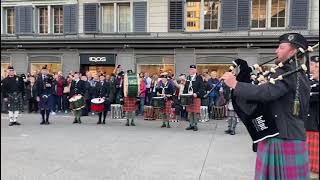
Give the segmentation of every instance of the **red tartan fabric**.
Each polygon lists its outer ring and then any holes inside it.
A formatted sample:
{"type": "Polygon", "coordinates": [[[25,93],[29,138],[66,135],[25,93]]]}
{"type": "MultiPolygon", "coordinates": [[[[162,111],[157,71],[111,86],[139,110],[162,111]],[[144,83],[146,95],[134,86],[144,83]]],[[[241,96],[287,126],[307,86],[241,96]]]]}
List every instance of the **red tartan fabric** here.
{"type": "Polygon", "coordinates": [[[193,104],[189,106],[186,107],[186,110],[187,112],[200,113],[201,99],[199,98],[195,98],[194,96],[193,100],[193,104]]]}
{"type": "Polygon", "coordinates": [[[125,112],[135,112],[136,110],[136,97],[124,97],[124,101],[123,110],[125,112]]]}
{"type": "Polygon", "coordinates": [[[172,104],[172,100],[167,100],[165,103],[165,107],[166,108],[162,109],[161,113],[162,112],[167,115],[169,116],[172,110],[171,111],[172,104]]]}
{"type": "Polygon", "coordinates": [[[309,167],[312,172],[320,173],[319,172],[319,132],[311,131],[307,131],[307,141],[308,147],[309,163],[309,167]]]}

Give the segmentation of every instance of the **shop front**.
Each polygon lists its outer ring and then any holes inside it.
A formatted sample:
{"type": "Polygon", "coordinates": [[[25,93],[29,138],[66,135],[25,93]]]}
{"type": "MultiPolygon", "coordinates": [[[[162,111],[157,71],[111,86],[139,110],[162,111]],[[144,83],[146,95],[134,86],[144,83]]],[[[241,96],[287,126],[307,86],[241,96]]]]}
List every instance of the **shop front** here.
{"type": "Polygon", "coordinates": [[[116,55],[114,54],[80,54],[80,71],[83,75],[84,74],[88,71],[91,72],[92,75],[94,75],[98,73],[105,73],[110,75],[114,70],[115,69],[116,55]]]}
{"type": "Polygon", "coordinates": [[[147,72],[151,75],[158,75],[163,72],[166,72],[170,74],[174,74],[175,73],[174,56],[172,55],[136,55],[137,73],[143,73],[147,72]]]}
{"type": "Polygon", "coordinates": [[[10,60],[10,56],[5,56],[1,55],[1,79],[5,77],[6,77],[6,70],[11,63],[10,60]]]}
{"type": "Polygon", "coordinates": [[[216,71],[219,78],[220,77],[224,74],[224,73],[228,71],[230,66],[233,64],[231,63],[235,56],[219,55],[197,55],[196,57],[197,69],[199,74],[208,73],[210,76],[210,74],[212,71],[216,71]]]}
{"type": "Polygon", "coordinates": [[[29,58],[30,65],[30,69],[29,69],[31,74],[35,74],[39,73],[43,66],[47,65],[47,68],[50,74],[56,74],[60,71],[62,71],[62,66],[61,55],[30,55],[29,58]]]}

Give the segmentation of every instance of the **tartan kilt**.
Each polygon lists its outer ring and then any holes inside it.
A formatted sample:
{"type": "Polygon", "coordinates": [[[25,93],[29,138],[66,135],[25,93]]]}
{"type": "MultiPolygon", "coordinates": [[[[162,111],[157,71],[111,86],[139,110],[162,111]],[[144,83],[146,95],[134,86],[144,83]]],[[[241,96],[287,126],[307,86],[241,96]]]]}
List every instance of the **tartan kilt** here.
{"type": "Polygon", "coordinates": [[[50,94],[45,96],[49,96],[46,98],[45,99],[44,95],[40,95],[40,100],[38,104],[40,110],[41,109],[51,110],[53,106],[54,100],[54,96],[50,94]]]}
{"type": "Polygon", "coordinates": [[[305,141],[297,140],[286,140],[278,138],[269,138],[258,143],[258,148],[257,153],[255,173],[255,180],[272,180],[270,179],[279,180],[296,180],[300,179],[303,180],[307,180],[309,175],[308,162],[308,155],[306,143],[305,141]]]}
{"type": "Polygon", "coordinates": [[[125,112],[135,112],[137,108],[136,107],[136,97],[124,97],[124,101],[123,110],[125,112]]]}
{"type": "Polygon", "coordinates": [[[315,131],[307,131],[307,139],[308,149],[309,161],[309,165],[310,171],[317,173],[319,173],[319,132],[315,131]]]}
{"type": "Polygon", "coordinates": [[[187,112],[200,113],[201,100],[202,99],[193,97],[193,104],[189,106],[186,107],[186,110],[187,112]]]}
{"type": "Polygon", "coordinates": [[[20,93],[12,93],[8,94],[8,111],[22,111],[24,109],[23,102],[22,94],[20,93]]]}
{"type": "Polygon", "coordinates": [[[173,101],[172,100],[168,100],[165,102],[165,106],[161,111],[161,112],[169,116],[171,114],[172,110],[171,111],[173,101]]]}

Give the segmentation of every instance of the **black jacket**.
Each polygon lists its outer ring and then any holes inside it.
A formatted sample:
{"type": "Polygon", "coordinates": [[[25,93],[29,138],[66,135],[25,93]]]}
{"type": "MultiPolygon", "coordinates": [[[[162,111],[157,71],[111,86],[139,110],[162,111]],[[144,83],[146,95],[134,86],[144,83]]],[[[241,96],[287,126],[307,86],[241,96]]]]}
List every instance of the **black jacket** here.
{"type": "Polygon", "coordinates": [[[52,76],[48,74],[43,80],[42,74],[39,74],[38,79],[37,77],[36,83],[37,87],[38,95],[39,96],[46,94],[47,95],[54,94],[55,92],[55,85],[53,76],[52,76]],[[51,86],[52,87],[47,87],[46,84],[50,84],[51,86]]]}
{"type": "Polygon", "coordinates": [[[77,82],[73,80],[71,84],[70,91],[70,93],[69,98],[70,98],[75,95],[78,94],[82,94],[80,95],[85,96],[86,90],[86,82],[82,80],[80,80],[76,83],[77,82]]]}
{"type": "Polygon", "coordinates": [[[24,83],[22,78],[15,75],[16,76],[10,77],[8,76],[2,80],[2,84],[1,89],[3,94],[3,98],[7,98],[8,97],[8,93],[14,93],[12,92],[22,93],[22,95],[23,97],[25,92],[24,87],[24,83]]]}
{"type": "Polygon", "coordinates": [[[205,89],[203,80],[201,76],[197,75],[196,75],[195,79],[192,80],[192,86],[190,86],[191,77],[189,76],[187,77],[187,81],[184,88],[183,93],[186,94],[188,93],[189,87],[189,86],[192,87],[193,91],[193,93],[196,93],[198,98],[202,98],[205,94],[205,89]]]}
{"type": "Polygon", "coordinates": [[[36,98],[38,95],[38,88],[36,84],[34,84],[31,88],[31,84],[28,84],[25,90],[25,95],[27,100],[29,99],[36,98]],[[31,95],[32,92],[32,97],[31,95]]]}
{"type": "Polygon", "coordinates": [[[310,102],[308,118],[305,124],[306,130],[309,131],[319,131],[319,81],[311,81],[310,87],[311,85],[310,102]]]}
{"type": "MultiPolygon", "coordinates": [[[[309,81],[307,77],[304,73],[299,72],[300,74],[299,100],[300,100],[299,115],[297,116],[293,114],[294,101],[296,92],[297,82],[298,73],[287,77],[280,81],[276,81],[276,84],[267,83],[260,85],[254,85],[250,83],[238,82],[233,92],[233,96],[238,96],[248,101],[248,102],[253,101],[261,103],[265,106],[265,110],[264,114],[268,114],[268,116],[274,118],[277,127],[279,131],[279,137],[284,139],[299,140],[305,140],[306,136],[304,135],[306,134],[304,124],[307,119],[308,110],[309,106],[309,98],[310,88],[309,81]]],[[[273,77],[277,77],[282,74],[289,71],[294,70],[296,67],[295,63],[291,63],[284,66],[284,67],[277,69],[276,73],[271,76],[273,77]]]]}
{"type": "Polygon", "coordinates": [[[111,87],[111,83],[109,82],[104,81],[103,84],[103,86],[100,80],[99,82],[97,82],[95,87],[96,91],[96,97],[100,97],[103,98],[101,97],[109,98],[110,91],[111,87]]]}

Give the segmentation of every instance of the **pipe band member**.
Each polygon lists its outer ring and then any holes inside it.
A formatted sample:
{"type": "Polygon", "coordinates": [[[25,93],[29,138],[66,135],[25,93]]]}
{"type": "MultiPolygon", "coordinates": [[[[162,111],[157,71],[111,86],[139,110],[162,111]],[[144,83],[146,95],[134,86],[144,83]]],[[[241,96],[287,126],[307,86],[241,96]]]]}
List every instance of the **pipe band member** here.
{"type": "Polygon", "coordinates": [[[197,131],[198,129],[197,125],[198,121],[200,118],[200,113],[201,99],[204,95],[205,94],[204,89],[204,83],[202,77],[199,75],[197,73],[196,65],[190,65],[189,71],[189,75],[187,77],[187,81],[185,85],[183,93],[186,94],[192,94],[193,96],[193,104],[189,106],[187,106],[186,110],[188,113],[188,118],[190,123],[186,130],[192,130],[197,131]]]}
{"type": "Polygon", "coordinates": [[[8,76],[2,80],[2,89],[3,93],[4,101],[8,103],[9,121],[9,126],[17,125],[21,125],[20,124],[17,120],[19,114],[20,113],[18,112],[23,110],[23,98],[22,98],[24,94],[24,83],[21,77],[18,77],[15,73],[13,66],[10,66],[7,68],[8,76]]]}
{"type": "MultiPolygon", "coordinates": [[[[270,83],[266,83],[259,85],[243,82],[238,82],[232,72],[227,72],[221,77],[226,85],[233,89],[234,96],[239,96],[249,102],[257,102],[262,104],[266,107],[264,113],[272,115],[275,119],[276,125],[279,131],[279,135],[275,137],[271,137],[259,142],[257,153],[255,175],[255,180],[268,179],[308,179],[308,156],[306,140],[306,134],[304,122],[307,118],[309,103],[309,99],[310,87],[308,78],[305,72],[298,72],[279,81],[274,84],[270,83]]],[[[276,52],[278,58],[274,62],[278,64],[297,54],[299,48],[307,49],[308,45],[307,40],[301,34],[295,33],[288,33],[279,37],[279,46],[276,52]]],[[[276,73],[272,74],[270,78],[275,78],[282,74],[296,69],[298,65],[302,63],[303,58],[294,60],[295,62],[289,63],[276,70],[276,73]]]]}

